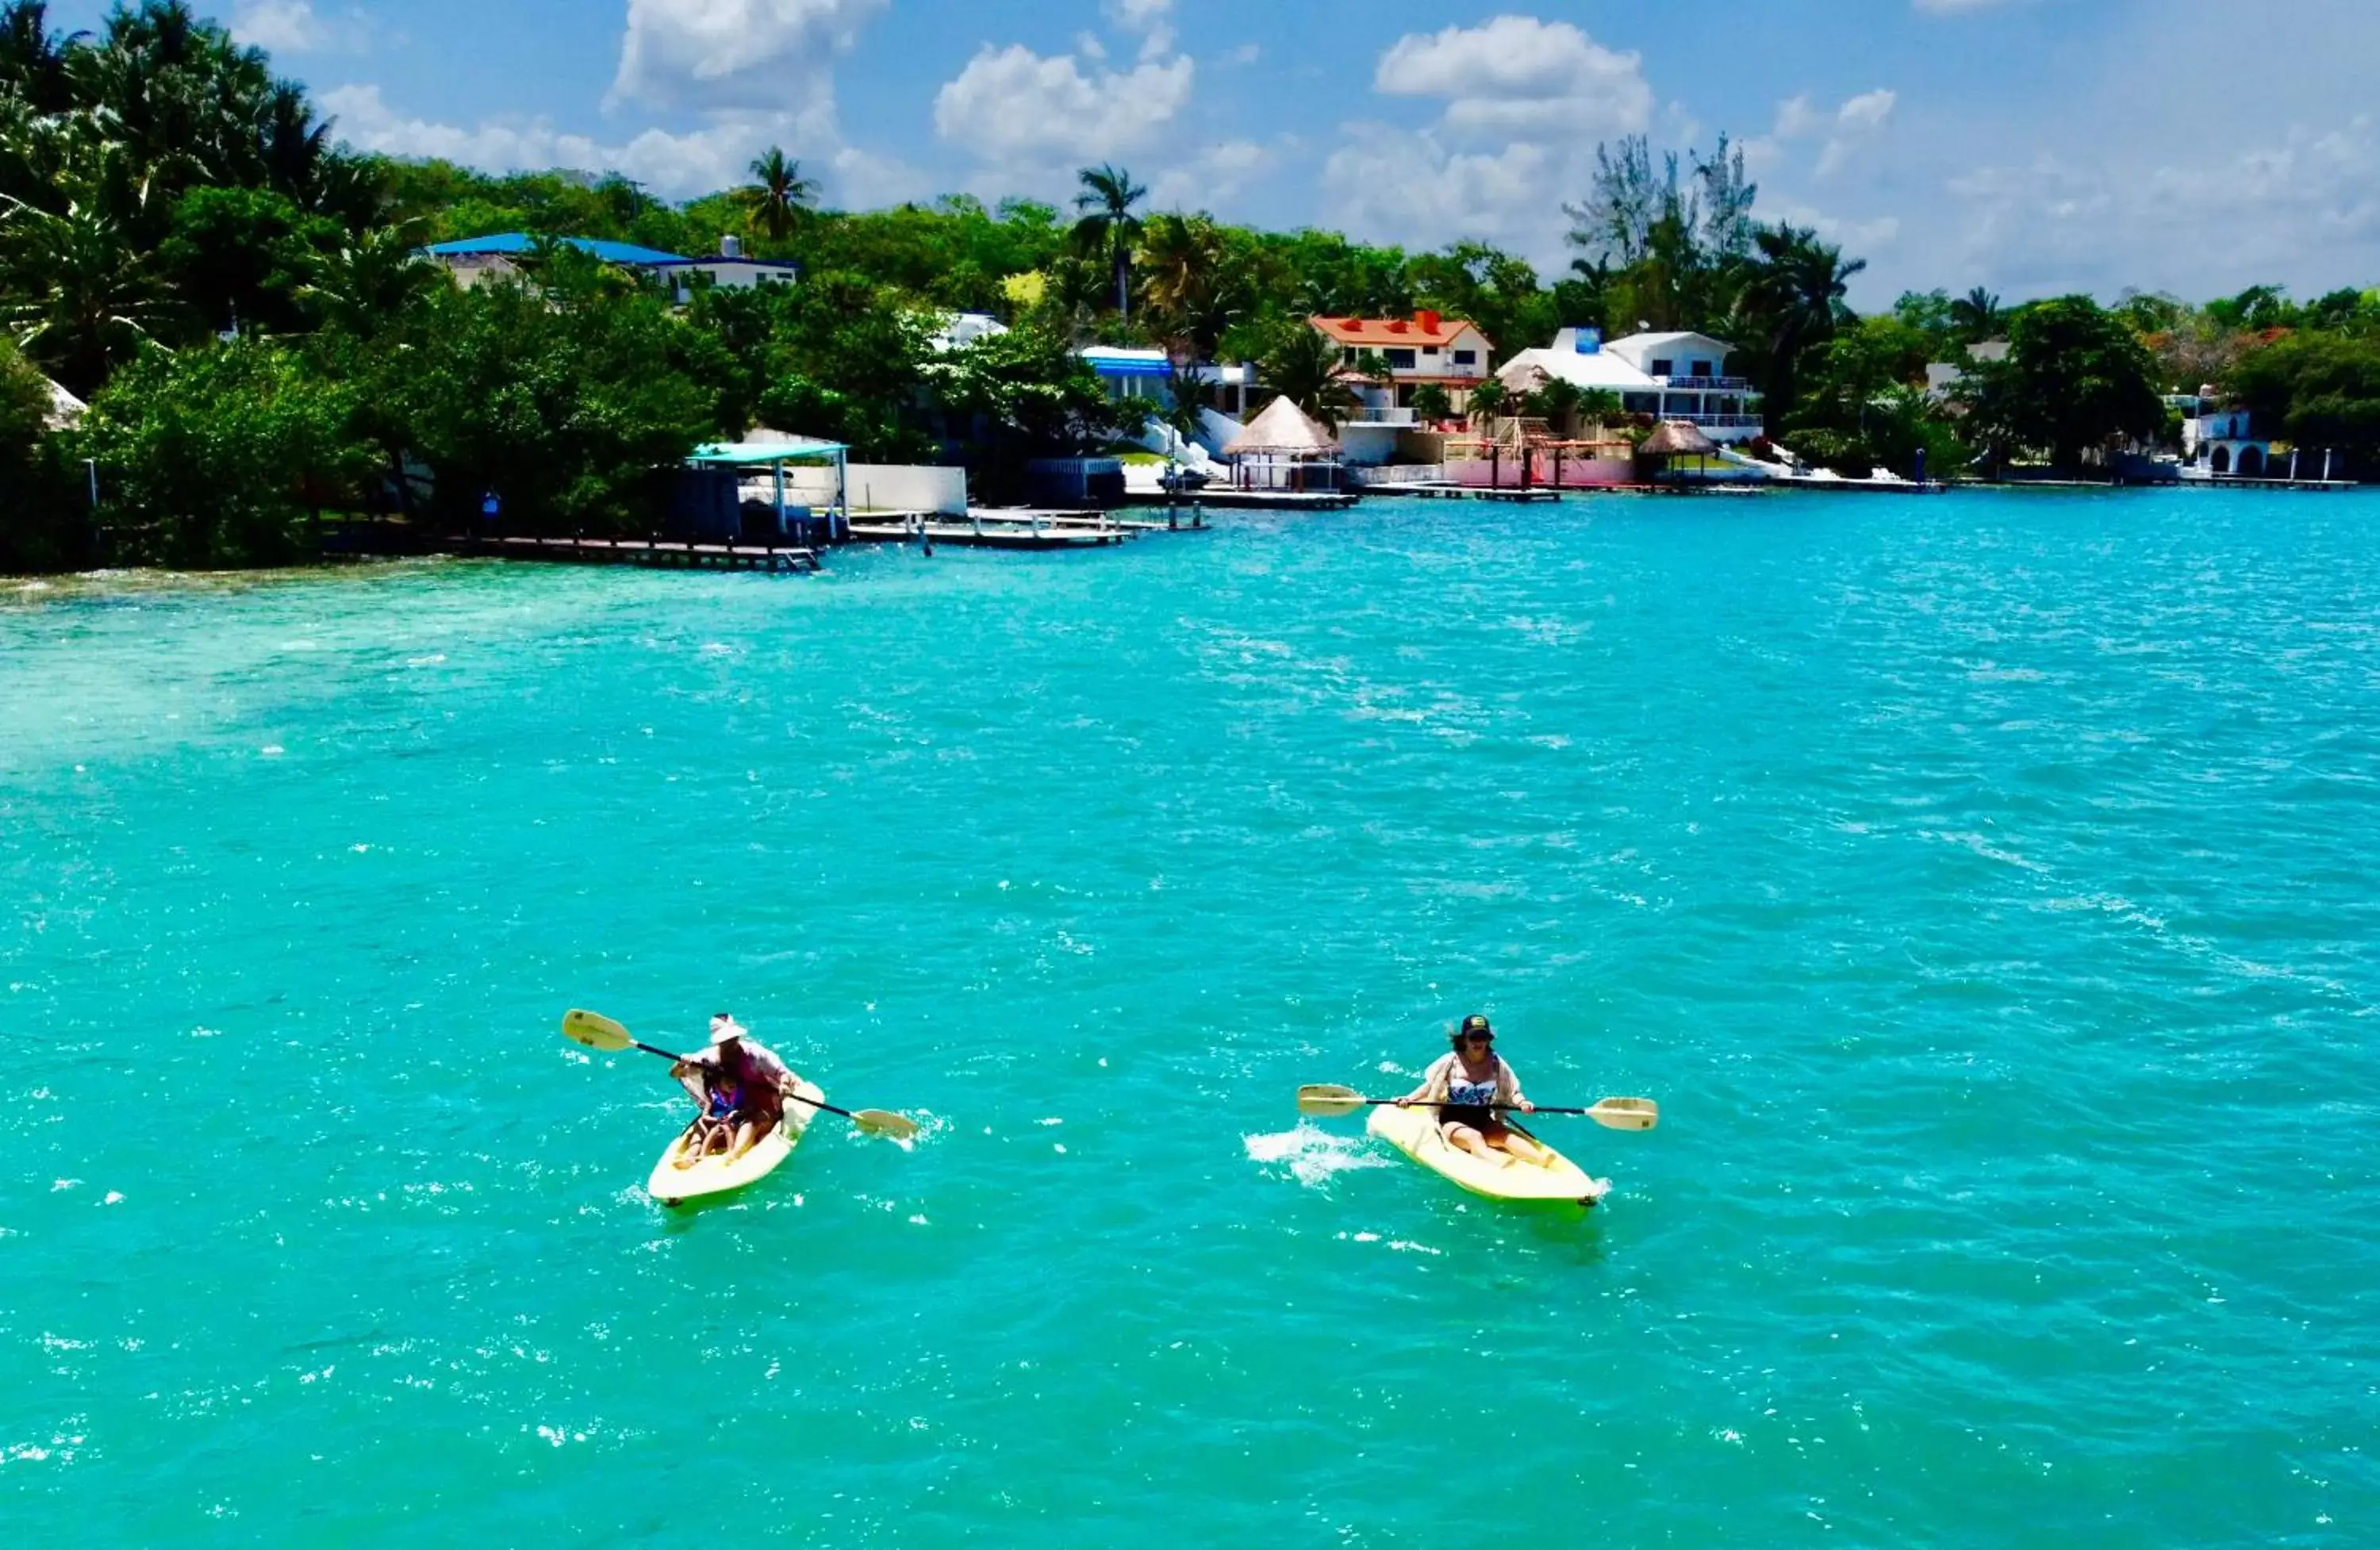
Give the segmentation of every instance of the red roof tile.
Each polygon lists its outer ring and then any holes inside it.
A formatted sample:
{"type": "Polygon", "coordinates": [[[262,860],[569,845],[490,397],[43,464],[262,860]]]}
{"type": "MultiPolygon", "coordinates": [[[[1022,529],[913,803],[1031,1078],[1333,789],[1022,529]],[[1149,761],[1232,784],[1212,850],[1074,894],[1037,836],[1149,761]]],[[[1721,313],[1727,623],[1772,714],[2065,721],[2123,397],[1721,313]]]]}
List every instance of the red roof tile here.
{"type": "Polygon", "coordinates": [[[1344,319],[1312,317],[1311,324],[1342,345],[1356,346],[1376,345],[1393,342],[1401,346],[1408,344],[1442,346],[1450,345],[1460,333],[1474,326],[1465,320],[1442,317],[1426,312],[1415,319],[1344,319]]]}

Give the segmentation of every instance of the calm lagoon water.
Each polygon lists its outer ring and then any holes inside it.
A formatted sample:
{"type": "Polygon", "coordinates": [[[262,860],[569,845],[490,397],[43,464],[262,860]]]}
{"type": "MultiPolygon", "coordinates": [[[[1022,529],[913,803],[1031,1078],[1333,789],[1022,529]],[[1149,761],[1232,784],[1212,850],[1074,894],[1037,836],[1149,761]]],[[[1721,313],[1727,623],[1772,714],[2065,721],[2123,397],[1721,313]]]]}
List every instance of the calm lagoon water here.
{"type": "Polygon", "coordinates": [[[0,1516],[22,1543],[395,1545],[784,1543],[1406,1545],[1481,1532],[1534,1544],[2372,1545],[2380,1532],[2380,497],[2176,494],[1585,503],[1511,512],[1381,502],[1343,516],[1254,519],[1073,559],[846,552],[816,580],[437,564],[273,579],[5,584],[0,632],[0,1516]],[[1302,1081],[1399,1090],[1469,1010],[1488,1010],[1539,1102],[1658,1096],[1658,1132],[1548,1128],[1616,1190],[1592,1217],[1490,1207],[1292,1105],[1302,1081]],[[656,1060],[578,1052],[555,1029],[573,1004],[680,1044],[726,1005],[838,1099],[929,1118],[909,1152],[823,1120],[783,1171],[732,1206],[674,1216],[640,1193],[681,1102],[656,1060]]]}

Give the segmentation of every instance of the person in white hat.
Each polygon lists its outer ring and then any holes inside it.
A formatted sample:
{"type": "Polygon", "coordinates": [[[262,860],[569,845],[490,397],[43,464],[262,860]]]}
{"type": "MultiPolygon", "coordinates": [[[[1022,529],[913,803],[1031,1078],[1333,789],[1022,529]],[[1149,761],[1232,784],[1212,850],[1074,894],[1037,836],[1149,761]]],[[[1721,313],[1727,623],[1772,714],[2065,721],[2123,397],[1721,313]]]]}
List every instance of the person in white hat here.
{"type": "Polygon", "coordinates": [[[783,1120],[783,1095],[792,1089],[796,1080],[781,1058],[752,1038],[732,1014],[722,1011],[711,1016],[709,1047],[680,1058],[672,1070],[701,1109],[696,1123],[706,1128],[703,1144],[680,1159],[679,1167],[689,1167],[698,1157],[722,1149],[731,1159],[743,1155],[783,1120]]]}

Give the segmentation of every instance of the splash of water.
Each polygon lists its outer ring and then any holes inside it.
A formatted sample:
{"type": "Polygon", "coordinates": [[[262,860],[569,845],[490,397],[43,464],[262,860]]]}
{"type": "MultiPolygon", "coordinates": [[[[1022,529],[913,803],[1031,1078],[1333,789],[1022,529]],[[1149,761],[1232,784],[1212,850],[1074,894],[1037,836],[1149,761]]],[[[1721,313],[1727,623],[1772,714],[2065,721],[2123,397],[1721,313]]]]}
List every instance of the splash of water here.
{"type": "Polygon", "coordinates": [[[1246,1156],[1263,1167],[1284,1169],[1305,1186],[1318,1189],[1342,1171],[1390,1166],[1390,1159],[1366,1145],[1362,1139],[1325,1131],[1303,1122],[1293,1131],[1245,1136],[1246,1156]]]}

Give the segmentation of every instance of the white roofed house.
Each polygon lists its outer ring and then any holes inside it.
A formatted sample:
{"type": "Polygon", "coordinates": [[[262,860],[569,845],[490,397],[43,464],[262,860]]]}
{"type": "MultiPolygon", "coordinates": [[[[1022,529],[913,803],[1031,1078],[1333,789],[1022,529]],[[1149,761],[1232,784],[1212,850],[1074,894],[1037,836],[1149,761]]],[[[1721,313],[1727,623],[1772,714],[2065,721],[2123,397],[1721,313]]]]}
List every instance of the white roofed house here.
{"type": "Polygon", "coordinates": [[[1603,391],[1618,395],[1626,413],[1653,419],[1688,421],[1721,445],[1755,440],[1764,432],[1760,395],[1745,379],[1729,374],[1728,364],[1736,348],[1729,342],[1694,333],[1647,333],[1605,342],[1594,329],[1564,328],[1549,346],[1522,351],[1502,366],[1498,377],[1513,394],[1528,393],[1547,380],[1560,380],[1585,391],[1603,391]]]}

